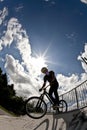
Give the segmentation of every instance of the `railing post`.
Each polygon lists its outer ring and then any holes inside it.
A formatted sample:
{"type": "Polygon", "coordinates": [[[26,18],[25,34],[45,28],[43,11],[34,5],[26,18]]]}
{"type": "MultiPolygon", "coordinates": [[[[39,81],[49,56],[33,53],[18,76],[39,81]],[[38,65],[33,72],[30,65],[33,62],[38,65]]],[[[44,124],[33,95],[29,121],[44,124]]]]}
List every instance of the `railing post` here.
{"type": "Polygon", "coordinates": [[[75,87],[75,92],[77,105],[77,108],[79,108],[79,105],[77,92],[76,88],[75,87]]]}
{"type": "Polygon", "coordinates": [[[76,108],[77,109],[81,109],[79,108],[87,107],[87,94],[86,96],[87,92],[87,80],[86,80],[80,84],[75,88],[74,88],[71,90],[59,96],[61,100],[62,99],[64,98],[64,101],[65,99],[68,105],[68,109],[70,106],[70,110],[74,109],[74,105],[76,108]],[[83,104],[84,102],[84,106],[83,104]]]}

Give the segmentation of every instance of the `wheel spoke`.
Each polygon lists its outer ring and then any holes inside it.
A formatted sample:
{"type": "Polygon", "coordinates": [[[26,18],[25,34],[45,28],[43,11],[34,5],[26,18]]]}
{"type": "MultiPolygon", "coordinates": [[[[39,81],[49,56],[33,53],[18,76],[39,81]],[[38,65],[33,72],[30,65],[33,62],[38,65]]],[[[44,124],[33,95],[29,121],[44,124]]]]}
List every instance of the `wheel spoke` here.
{"type": "Polygon", "coordinates": [[[47,109],[47,105],[46,104],[43,100],[38,97],[31,97],[31,98],[27,100],[26,105],[26,111],[27,115],[31,117],[31,118],[38,119],[42,117],[46,114],[47,109]]]}
{"type": "Polygon", "coordinates": [[[68,111],[67,110],[67,105],[66,101],[62,100],[60,100],[59,103],[59,109],[58,107],[59,111],[64,112],[68,111]]]}

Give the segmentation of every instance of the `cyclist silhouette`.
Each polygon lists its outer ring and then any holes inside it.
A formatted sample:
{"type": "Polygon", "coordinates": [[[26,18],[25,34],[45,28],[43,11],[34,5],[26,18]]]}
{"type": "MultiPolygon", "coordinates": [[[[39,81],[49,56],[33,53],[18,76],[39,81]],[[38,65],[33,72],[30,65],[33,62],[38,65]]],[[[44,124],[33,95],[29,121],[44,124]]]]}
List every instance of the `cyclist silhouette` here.
{"type": "Polygon", "coordinates": [[[54,108],[58,106],[59,104],[59,98],[57,90],[59,85],[59,84],[55,76],[55,75],[54,71],[47,71],[49,70],[45,67],[44,66],[41,70],[42,73],[45,74],[44,79],[43,77],[44,82],[41,88],[40,90],[39,88],[39,91],[43,91],[42,90],[46,85],[47,81],[48,81],[50,85],[49,94],[50,97],[54,103],[54,107],[53,105],[54,108]],[[53,93],[54,95],[56,97],[53,97],[53,93]]]}

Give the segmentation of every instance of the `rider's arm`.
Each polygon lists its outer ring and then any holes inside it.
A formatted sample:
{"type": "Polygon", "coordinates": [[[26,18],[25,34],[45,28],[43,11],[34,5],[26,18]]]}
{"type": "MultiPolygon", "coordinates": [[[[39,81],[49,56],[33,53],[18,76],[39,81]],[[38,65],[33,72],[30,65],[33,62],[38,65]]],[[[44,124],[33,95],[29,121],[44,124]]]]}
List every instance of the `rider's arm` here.
{"type": "Polygon", "coordinates": [[[46,81],[47,82],[46,76],[44,76],[44,80],[43,78],[44,82],[42,86],[42,90],[46,85],[46,81]]]}
{"type": "Polygon", "coordinates": [[[44,82],[42,86],[42,90],[46,85],[46,82],[44,82]]]}
{"type": "Polygon", "coordinates": [[[42,86],[39,90],[39,91],[43,91],[41,90],[45,87],[46,83],[45,81],[42,86]]]}

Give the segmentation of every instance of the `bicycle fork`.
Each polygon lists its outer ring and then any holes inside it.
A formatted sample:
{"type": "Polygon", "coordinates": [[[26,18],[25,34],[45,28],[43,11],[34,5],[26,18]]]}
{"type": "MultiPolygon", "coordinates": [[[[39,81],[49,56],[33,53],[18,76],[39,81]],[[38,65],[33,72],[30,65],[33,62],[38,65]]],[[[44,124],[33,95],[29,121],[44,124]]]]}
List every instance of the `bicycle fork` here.
{"type": "Polygon", "coordinates": [[[36,107],[37,109],[40,108],[40,107],[42,103],[42,101],[44,97],[43,93],[39,98],[38,103],[37,101],[36,107]]]}

